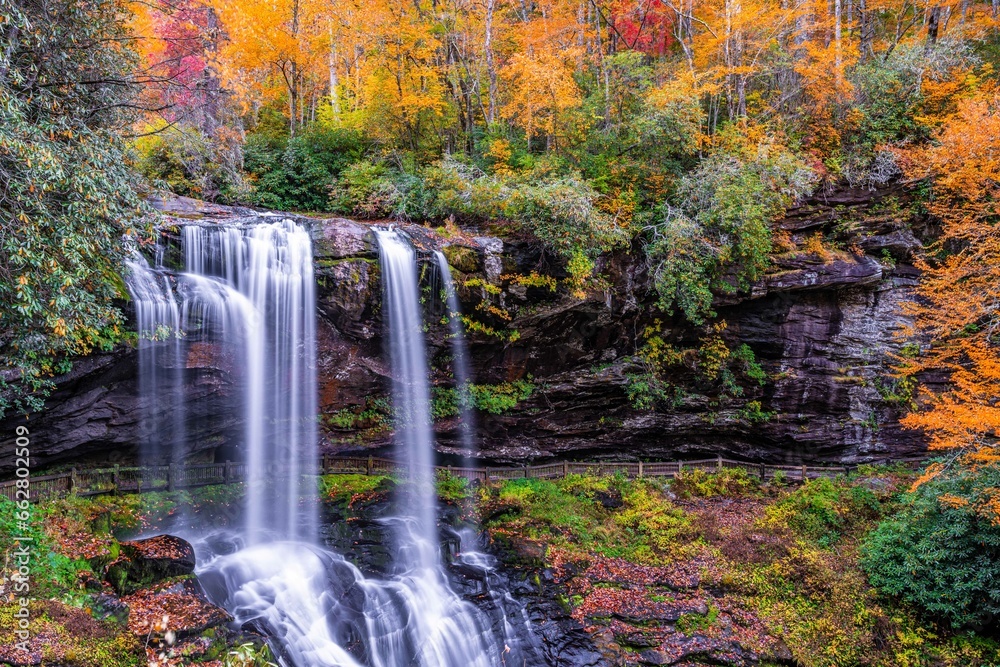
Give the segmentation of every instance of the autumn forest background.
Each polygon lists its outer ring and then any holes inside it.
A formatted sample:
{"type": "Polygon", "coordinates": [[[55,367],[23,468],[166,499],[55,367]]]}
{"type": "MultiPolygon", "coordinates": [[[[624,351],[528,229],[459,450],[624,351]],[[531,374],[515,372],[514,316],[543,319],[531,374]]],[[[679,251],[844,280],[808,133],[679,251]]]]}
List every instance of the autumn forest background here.
{"type": "MultiPolygon", "coordinates": [[[[875,500],[848,483],[821,485],[776,502],[767,519],[809,542],[798,555],[807,562],[835,559],[844,582],[811,583],[827,592],[769,588],[769,596],[803,595],[805,607],[782,612],[832,627],[840,638],[869,621],[849,600],[853,584],[886,602],[895,626],[836,649],[811,648],[815,664],[984,664],[996,651],[1000,566],[1000,230],[1000,32],[1000,2],[878,0],[0,0],[0,414],[41,408],[55,381],[81,355],[112,348],[129,338],[120,298],[122,261],[136,248],[147,246],[158,217],[146,199],[163,191],[222,204],[473,229],[530,240],[543,246],[573,295],[601,287],[599,259],[611,252],[633,252],[647,263],[658,313],[704,331],[701,360],[725,326],[716,311],[721,296],[749,291],[782,252],[865,254],[854,242],[816,232],[798,245],[774,223],[796,204],[839,191],[901,188],[907,204],[891,211],[920,235],[919,277],[900,354],[893,357],[890,393],[906,427],[925,433],[932,460],[919,476],[887,471],[900,493],[875,500]],[[843,535],[854,541],[843,552],[833,544],[843,535]]],[[[674,400],[670,376],[681,354],[648,330],[636,355],[646,370],[628,389],[635,407],[654,410],[674,400]]],[[[750,383],[760,371],[750,350],[718,352],[750,383]]],[[[523,499],[526,518],[547,502],[577,503],[557,488],[535,489],[538,507],[523,499]]],[[[727,494],[700,478],[694,496],[727,494]]],[[[758,403],[748,423],[770,419],[758,403]]]]}

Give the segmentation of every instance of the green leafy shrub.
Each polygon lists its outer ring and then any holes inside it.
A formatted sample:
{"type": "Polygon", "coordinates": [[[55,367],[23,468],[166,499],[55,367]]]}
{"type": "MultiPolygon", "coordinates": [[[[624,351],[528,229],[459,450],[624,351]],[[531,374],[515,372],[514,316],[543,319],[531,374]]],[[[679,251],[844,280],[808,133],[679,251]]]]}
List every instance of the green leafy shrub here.
{"type": "Polygon", "coordinates": [[[691,518],[681,509],[669,502],[654,483],[639,481],[626,487],[622,494],[624,507],[614,515],[614,523],[623,530],[623,535],[609,536],[609,540],[598,546],[597,550],[607,556],[619,557],[645,564],[657,564],[681,554],[693,535],[691,518]]]}
{"type": "Polygon", "coordinates": [[[208,137],[197,128],[182,124],[168,126],[163,122],[148,129],[149,134],[136,140],[135,148],[139,158],[135,167],[154,184],[166,188],[179,195],[214,201],[231,202],[245,195],[242,175],[237,162],[227,158],[226,149],[222,142],[208,137]]]}
{"type": "MultiPolygon", "coordinates": [[[[744,343],[732,349],[722,336],[727,326],[725,321],[714,324],[700,340],[698,348],[679,348],[666,341],[661,330],[661,322],[657,321],[642,332],[643,342],[633,359],[638,371],[627,374],[626,394],[635,409],[650,410],[659,407],[677,408],[689,391],[697,391],[713,398],[713,406],[720,406],[766,384],[767,376],[751,348],[744,343]]],[[[741,418],[752,423],[767,421],[774,414],[764,410],[759,401],[749,401],[740,413],[741,418]]]]}
{"type": "Polygon", "coordinates": [[[446,158],[413,174],[369,161],[358,162],[345,169],[332,189],[331,200],[334,210],[366,218],[394,217],[417,220],[440,220],[450,217],[463,221],[479,223],[506,222],[514,224],[520,231],[534,235],[553,252],[567,261],[573,260],[574,278],[590,272],[593,266],[583,260],[628,243],[629,232],[596,206],[600,194],[577,175],[529,172],[490,175],[452,158],[446,158]]]}
{"type": "Polygon", "coordinates": [[[704,160],[696,170],[681,179],[674,202],[663,204],[660,223],[651,226],[647,249],[660,308],[669,313],[679,310],[692,322],[698,324],[715,315],[712,310],[713,290],[728,292],[747,287],[760,276],[768,265],[772,247],[770,224],[792,203],[810,191],[814,175],[804,162],[780,145],[762,143],[753,150],[719,150],[704,160]]]}
{"type": "Polygon", "coordinates": [[[844,114],[841,152],[828,158],[827,163],[852,185],[876,189],[903,174],[893,155],[885,146],[924,140],[934,131],[933,119],[942,114],[943,108],[927,108],[930,101],[923,91],[927,82],[942,82],[951,79],[956,71],[973,66],[978,61],[970,45],[961,40],[945,39],[938,42],[931,54],[922,43],[903,44],[887,53],[884,58],[871,59],[851,70],[850,75],[853,92],[844,114]]]}
{"type": "Polygon", "coordinates": [[[393,417],[393,408],[391,400],[387,397],[369,396],[366,400],[364,405],[343,408],[333,413],[324,416],[326,423],[333,428],[343,430],[362,429],[380,432],[389,428],[393,417]]]}
{"type": "Polygon", "coordinates": [[[446,470],[438,470],[436,474],[436,488],[438,497],[445,502],[454,503],[460,502],[470,496],[470,490],[469,481],[463,477],[457,476],[446,470]]]}
{"type": "Polygon", "coordinates": [[[365,160],[353,163],[345,168],[330,189],[330,203],[333,211],[364,218],[408,218],[405,202],[410,191],[416,184],[413,178],[386,165],[365,160]]]}
{"type": "Polygon", "coordinates": [[[434,387],[432,392],[431,409],[432,419],[437,420],[446,419],[461,414],[461,407],[459,393],[459,389],[452,387],[434,387]]]}
{"type": "Polygon", "coordinates": [[[996,583],[1000,578],[1000,533],[995,506],[1000,480],[1000,466],[991,465],[973,471],[964,469],[945,473],[923,484],[903,498],[901,510],[881,523],[863,543],[861,563],[871,582],[882,593],[899,598],[933,618],[941,619],[954,627],[992,624],[1000,613],[1000,591],[996,583]]]}
{"type": "Polygon", "coordinates": [[[266,644],[257,645],[253,643],[244,643],[228,651],[223,662],[223,667],[277,667],[270,650],[266,644]]]}
{"type": "Polygon", "coordinates": [[[872,491],[861,485],[854,485],[843,479],[832,480],[826,477],[808,481],[770,507],[767,512],[767,524],[773,527],[788,527],[823,547],[833,546],[845,535],[858,530],[879,517],[880,505],[878,498],[872,491]]]}
{"type": "Polygon", "coordinates": [[[476,409],[493,414],[501,414],[513,409],[521,402],[529,398],[534,391],[535,387],[529,376],[527,380],[519,380],[492,385],[482,384],[473,384],[469,386],[469,393],[476,409]]]}
{"type": "Polygon", "coordinates": [[[104,0],[83,4],[70,0],[57,0],[47,3],[6,3],[0,14],[5,38],[0,54],[0,191],[0,330],[0,417],[9,409],[37,410],[52,385],[51,376],[71,370],[70,356],[110,349],[124,338],[125,321],[114,301],[127,296],[120,274],[131,249],[125,239],[146,234],[152,214],[139,191],[141,184],[130,165],[130,152],[122,137],[132,129],[140,91],[133,74],[139,58],[127,25],[130,7],[122,0],[104,0]],[[114,85],[92,85],[96,72],[101,81],[115,81],[114,85]]]}
{"type": "Polygon", "coordinates": [[[386,488],[388,483],[392,478],[388,476],[357,474],[338,474],[320,476],[320,493],[326,499],[335,504],[347,504],[355,495],[369,493],[386,488]]]}
{"type": "Polygon", "coordinates": [[[749,475],[744,468],[724,468],[712,471],[699,468],[684,468],[671,482],[671,490],[682,498],[688,498],[697,497],[710,498],[718,496],[737,497],[755,494],[759,492],[760,483],[758,479],[749,475]]]}
{"type": "Polygon", "coordinates": [[[244,165],[253,186],[250,200],[257,205],[284,210],[313,211],[329,211],[329,192],[337,176],[360,157],[363,147],[362,139],[357,132],[340,128],[331,128],[315,123],[293,137],[271,132],[260,132],[249,135],[244,150],[244,165]]]}

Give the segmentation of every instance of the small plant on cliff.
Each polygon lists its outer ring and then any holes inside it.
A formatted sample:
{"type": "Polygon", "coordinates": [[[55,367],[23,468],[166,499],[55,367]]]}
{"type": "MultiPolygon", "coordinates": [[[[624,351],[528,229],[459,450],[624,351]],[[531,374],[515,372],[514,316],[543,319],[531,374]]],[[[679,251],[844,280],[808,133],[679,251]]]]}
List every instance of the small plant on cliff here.
{"type": "Polygon", "coordinates": [[[500,414],[513,409],[522,401],[527,400],[536,389],[530,375],[527,378],[493,385],[483,384],[473,384],[469,386],[469,394],[476,409],[493,414],[500,414]]]}
{"type": "Polygon", "coordinates": [[[730,292],[746,288],[762,275],[770,260],[768,256],[772,249],[771,224],[786,208],[811,190],[814,175],[810,168],[786,148],[768,139],[753,128],[744,128],[745,136],[732,132],[720,138],[720,148],[680,181],[674,203],[665,203],[660,214],[662,221],[649,227],[648,254],[660,308],[669,314],[679,310],[691,322],[698,324],[713,316],[713,291],[730,292]]]}
{"type": "MultiPolygon", "coordinates": [[[[680,349],[665,341],[661,322],[657,321],[643,331],[643,343],[633,358],[641,372],[629,374],[626,390],[631,403],[636,409],[647,410],[663,407],[676,407],[689,391],[698,391],[712,397],[714,405],[721,405],[736,397],[742,397],[748,388],[761,387],[767,382],[767,376],[751,348],[744,343],[732,349],[721,336],[728,326],[723,320],[709,327],[696,348],[680,349]]],[[[768,420],[772,415],[764,410],[759,401],[750,401],[741,416],[754,423],[768,420]]]]}
{"type": "Polygon", "coordinates": [[[676,623],[676,629],[685,634],[690,635],[704,632],[712,628],[717,621],[720,611],[718,607],[710,605],[706,613],[702,614],[698,613],[690,613],[682,614],[676,623]]]}

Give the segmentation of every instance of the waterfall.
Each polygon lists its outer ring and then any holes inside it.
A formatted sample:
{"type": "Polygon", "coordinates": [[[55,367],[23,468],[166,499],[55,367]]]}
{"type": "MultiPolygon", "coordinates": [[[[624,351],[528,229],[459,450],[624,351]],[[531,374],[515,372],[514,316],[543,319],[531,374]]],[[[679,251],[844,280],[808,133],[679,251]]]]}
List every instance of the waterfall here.
{"type": "Polygon", "coordinates": [[[137,256],[127,263],[128,273],[127,283],[134,305],[138,333],[139,393],[142,409],[140,458],[144,465],[160,465],[174,462],[173,458],[182,454],[184,442],[184,417],[182,409],[175,409],[172,415],[163,415],[162,406],[184,406],[181,394],[183,389],[182,336],[180,309],[175,298],[169,277],[151,268],[143,257],[137,256]],[[165,402],[163,393],[170,394],[165,402]]]}
{"type": "Polygon", "coordinates": [[[315,474],[317,438],[316,429],[315,310],[315,285],[310,237],[307,231],[290,220],[251,225],[245,228],[187,225],[183,231],[185,269],[192,274],[215,277],[240,293],[261,319],[256,338],[248,338],[244,402],[245,444],[249,474],[245,537],[251,542],[259,541],[268,532],[290,539],[315,540],[318,521],[314,503],[307,497],[305,509],[300,509],[303,477],[315,474]]]}
{"type": "Polygon", "coordinates": [[[434,569],[440,560],[436,524],[437,508],[433,462],[434,442],[431,419],[430,392],[419,292],[416,257],[413,248],[394,230],[375,229],[378,242],[383,291],[382,305],[389,357],[393,373],[393,401],[397,446],[401,459],[405,464],[409,482],[412,486],[412,498],[405,504],[409,511],[405,519],[412,524],[412,534],[415,538],[416,560],[424,569],[434,569]]]}
{"type": "Polygon", "coordinates": [[[149,462],[180,464],[187,453],[183,411],[173,410],[173,428],[164,428],[161,406],[183,406],[183,400],[175,394],[183,390],[182,373],[191,343],[209,343],[226,358],[240,384],[243,419],[243,447],[249,472],[244,534],[247,542],[257,542],[270,533],[287,539],[316,540],[317,521],[316,508],[302,484],[305,477],[316,474],[316,436],[315,287],[310,236],[306,230],[289,219],[239,226],[185,225],[180,233],[185,272],[173,277],[161,266],[153,270],[139,257],[130,264],[128,285],[134,301],[140,337],[140,391],[147,414],[143,458],[149,462]]]}
{"type": "Polygon", "coordinates": [[[398,231],[376,229],[382,275],[387,345],[393,371],[393,395],[400,460],[406,464],[401,514],[385,520],[394,538],[391,576],[385,579],[367,578],[340,555],[302,542],[269,542],[213,558],[199,568],[199,577],[214,599],[231,612],[239,624],[254,623],[272,637],[278,660],[285,667],[492,667],[543,664],[530,641],[523,610],[511,599],[491,590],[490,572],[471,550],[462,566],[480,576],[490,611],[489,615],[451,590],[441,555],[433,463],[434,443],[430,412],[430,392],[415,251],[398,231]]]}
{"type": "Polygon", "coordinates": [[[140,348],[142,382],[152,399],[183,387],[165,380],[161,368],[183,368],[191,344],[207,341],[228,358],[241,391],[243,445],[249,470],[245,522],[240,535],[209,533],[197,539],[198,575],[212,599],[231,612],[239,625],[250,623],[267,634],[282,667],[494,667],[543,664],[531,644],[522,646],[520,635],[528,636],[524,611],[510,598],[492,589],[491,570],[474,551],[462,555],[464,572],[479,572],[486,612],[453,591],[441,554],[433,462],[434,443],[430,411],[430,392],[415,250],[400,232],[377,229],[384,289],[383,305],[394,380],[393,392],[400,457],[409,471],[399,485],[407,491],[401,515],[384,520],[394,537],[391,573],[384,579],[366,578],[354,565],[318,545],[316,504],[299,502],[308,494],[302,483],[316,468],[316,368],[315,292],[310,235],[288,219],[243,226],[186,225],[181,235],[185,271],[178,275],[136,259],[128,280],[141,332],[154,332],[140,348]]]}
{"type": "Polygon", "coordinates": [[[474,455],[476,447],[474,435],[476,429],[475,414],[472,408],[470,391],[471,375],[469,367],[467,348],[461,316],[461,310],[447,258],[441,251],[434,251],[445,296],[452,354],[452,367],[454,375],[456,392],[461,417],[460,440],[463,458],[469,459],[474,455]]]}

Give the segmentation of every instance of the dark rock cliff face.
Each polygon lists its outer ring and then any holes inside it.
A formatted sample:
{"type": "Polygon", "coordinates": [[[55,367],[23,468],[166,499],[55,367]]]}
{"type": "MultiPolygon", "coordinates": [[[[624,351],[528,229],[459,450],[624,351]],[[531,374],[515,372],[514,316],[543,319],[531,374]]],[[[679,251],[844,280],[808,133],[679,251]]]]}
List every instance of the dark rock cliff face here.
{"type": "MultiPolygon", "coordinates": [[[[646,327],[654,324],[680,346],[695,346],[703,332],[654,310],[645,261],[639,248],[600,259],[601,281],[581,295],[566,289],[562,266],[528,240],[506,240],[405,225],[419,251],[432,379],[440,387],[452,386],[451,351],[432,250],[443,249],[451,266],[467,321],[473,381],[487,385],[526,380],[531,393],[510,410],[475,415],[479,456],[490,461],[521,462],[538,457],[673,458],[715,453],[770,462],[834,461],[851,463],[919,455],[925,447],[918,433],[900,430],[889,387],[887,355],[899,349],[898,331],[907,324],[901,309],[918,277],[908,262],[920,243],[900,221],[899,202],[905,192],[840,192],[797,208],[782,223],[787,242],[767,276],[746,292],[720,295],[715,308],[726,323],[726,342],[748,344],[769,376],[765,384],[722,406],[693,390],[673,407],[650,411],[633,409],[626,392],[646,327]],[[745,408],[752,399],[771,419],[747,420],[745,408]],[[805,240],[820,231],[826,235],[827,248],[811,247],[805,240]]],[[[313,229],[318,292],[319,391],[322,441],[328,453],[375,453],[392,446],[391,418],[388,414],[389,370],[382,350],[381,299],[377,253],[369,226],[345,219],[299,219],[313,229]]],[[[140,436],[135,352],[126,349],[78,361],[40,414],[5,419],[4,430],[25,422],[31,429],[37,466],[88,459],[129,461],[140,436]]],[[[193,453],[204,458],[239,458],[237,378],[214,354],[188,356],[184,401],[193,453]]],[[[176,225],[191,218],[221,220],[250,213],[178,199],[160,204],[176,225]]],[[[440,452],[461,455],[461,418],[445,415],[436,422],[440,452]]],[[[0,468],[9,469],[14,462],[0,453],[0,468]]]]}

